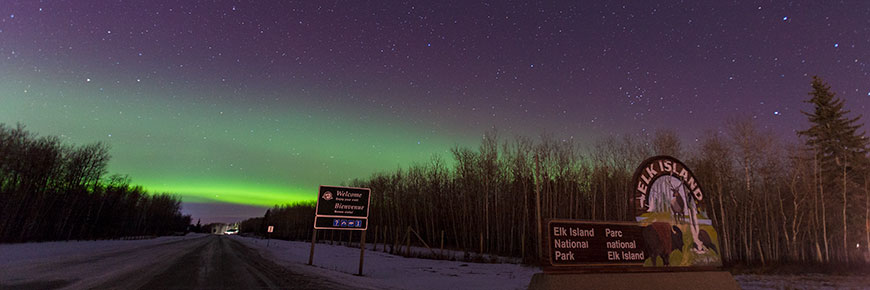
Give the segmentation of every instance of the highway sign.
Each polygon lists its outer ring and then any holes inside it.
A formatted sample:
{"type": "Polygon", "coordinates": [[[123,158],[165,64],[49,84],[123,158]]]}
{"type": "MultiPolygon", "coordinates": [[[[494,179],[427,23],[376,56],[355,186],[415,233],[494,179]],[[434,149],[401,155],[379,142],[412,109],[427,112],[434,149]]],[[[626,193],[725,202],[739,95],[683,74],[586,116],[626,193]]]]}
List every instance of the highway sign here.
{"type": "Polygon", "coordinates": [[[345,187],[331,186],[320,186],[317,201],[314,229],[360,230],[366,230],[370,199],[371,198],[370,189],[366,188],[345,187]]]}

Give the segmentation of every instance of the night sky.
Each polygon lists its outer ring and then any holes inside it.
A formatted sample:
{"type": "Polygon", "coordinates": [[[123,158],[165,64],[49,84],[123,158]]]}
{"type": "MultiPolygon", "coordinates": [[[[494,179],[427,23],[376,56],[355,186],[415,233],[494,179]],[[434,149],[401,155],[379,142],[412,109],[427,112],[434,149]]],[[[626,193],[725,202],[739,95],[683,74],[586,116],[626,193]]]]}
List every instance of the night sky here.
{"type": "Polygon", "coordinates": [[[186,211],[203,220],[228,220],[262,214],[262,206],[314,199],[319,184],[337,184],[429,160],[434,153],[449,159],[449,149],[455,145],[476,147],[485,131],[495,127],[502,137],[551,135],[589,145],[611,134],[647,135],[664,128],[675,129],[689,146],[707,130],[718,132],[729,117],[756,118],[759,124],[792,141],[795,131],[809,126],[803,113],[812,75],[822,76],[855,115],[866,114],[870,103],[870,1],[761,1],[653,2],[569,1],[550,3],[453,1],[423,2],[373,1],[144,1],[140,3],[113,1],[0,1],[0,124],[23,124],[40,135],[58,135],[71,145],[103,141],[111,146],[110,173],[128,174],[133,182],[153,192],[181,193],[186,211]]]}

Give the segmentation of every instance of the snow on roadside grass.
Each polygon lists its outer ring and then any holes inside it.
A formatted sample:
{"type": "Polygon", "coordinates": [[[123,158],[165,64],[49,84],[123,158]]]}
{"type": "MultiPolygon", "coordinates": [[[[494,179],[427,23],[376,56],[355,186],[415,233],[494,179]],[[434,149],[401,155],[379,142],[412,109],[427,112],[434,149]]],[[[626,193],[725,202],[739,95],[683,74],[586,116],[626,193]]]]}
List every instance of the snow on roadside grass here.
{"type": "MultiPolygon", "coordinates": [[[[462,289],[526,289],[534,273],[541,272],[540,268],[523,266],[512,264],[485,264],[438,260],[406,258],[377,251],[370,251],[371,247],[367,247],[364,266],[364,277],[355,276],[358,270],[360,249],[356,248],[318,243],[315,250],[314,267],[307,265],[310,243],[278,240],[270,240],[270,247],[266,248],[266,240],[238,237],[237,239],[251,247],[259,250],[267,257],[295,272],[313,276],[321,276],[336,282],[362,289],[445,289],[455,290],[462,289]]],[[[741,289],[870,289],[870,277],[858,276],[839,276],[816,274],[802,274],[793,276],[783,275],[734,275],[741,289]]]]}
{"type": "Polygon", "coordinates": [[[33,260],[45,260],[57,257],[62,257],[67,258],[79,256],[85,257],[92,256],[102,253],[135,248],[150,245],[158,244],[176,240],[194,238],[207,234],[192,234],[184,236],[170,236],[139,240],[107,240],[85,241],[62,241],[7,244],[0,244],[0,267],[7,266],[33,260]]]}
{"type": "MultiPolygon", "coordinates": [[[[437,260],[406,258],[371,250],[370,244],[366,251],[363,277],[356,276],[359,260],[359,248],[322,244],[317,244],[313,268],[307,265],[310,243],[275,240],[270,240],[270,247],[266,248],[266,240],[233,236],[233,238],[257,249],[267,257],[295,272],[315,277],[323,277],[339,283],[362,289],[525,289],[534,273],[540,272],[539,268],[522,266],[514,264],[486,264],[437,260]]],[[[39,263],[51,263],[95,256],[105,253],[124,251],[185,239],[200,237],[206,234],[191,234],[181,237],[162,237],[144,240],[110,240],[0,244],[0,273],[5,273],[14,267],[39,263]]],[[[735,275],[736,280],[743,289],[870,289],[870,277],[858,276],[839,276],[816,274],[795,275],[735,275]]],[[[83,269],[65,269],[59,266],[56,273],[58,280],[70,272],[83,271],[83,269]]],[[[109,272],[93,272],[88,275],[109,275],[109,272]]],[[[146,258],[135,262],[145,263],[146,258]]],[[[103,260],[94,263],[109,263],[103,260]]]]}
{"type": "Polygon", "coordinates": [[[523,266],[514,264],[487,264],[452,261],[406,258],[376,251],[371,251],[369,246],[365,253],[363,276],[354,276],[358,272],[360,249],[319,243],[315,247],[314,266],[307,266],[310,248],[310,242],[271,240],[266,248],[267,240],[241,237],[234,237],[238,240],[253,248],[260,250],[267,258],[271,258],[277,263],[288,268],[292,271],[314,276],[320,276],[338,283],[360,288],[377,289],[407,289],[411,290],[446,289],[456,290],[461,289],[526,289],[534,273],[541,272],[540,268],[523,266]]]}

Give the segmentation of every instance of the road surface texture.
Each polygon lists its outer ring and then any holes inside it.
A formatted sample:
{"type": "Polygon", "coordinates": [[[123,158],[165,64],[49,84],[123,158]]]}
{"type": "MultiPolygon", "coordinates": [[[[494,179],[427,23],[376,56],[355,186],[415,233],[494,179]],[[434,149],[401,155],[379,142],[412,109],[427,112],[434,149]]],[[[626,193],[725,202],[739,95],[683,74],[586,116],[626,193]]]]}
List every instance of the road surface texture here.
{"type": "Polygon", "coordinates": [[[4,268],[0,276],[0,289],[8,290],[17,289],[349,289],[350,287],[330,282],[324,279],[293,273],[261,256],[257,252],[230,238],[223,236],[210,235],[201,237],[183,239],[139,247],[102,252],[95,255],[67,257],[56,257],[34,261],[26,261],[4,268]]]}

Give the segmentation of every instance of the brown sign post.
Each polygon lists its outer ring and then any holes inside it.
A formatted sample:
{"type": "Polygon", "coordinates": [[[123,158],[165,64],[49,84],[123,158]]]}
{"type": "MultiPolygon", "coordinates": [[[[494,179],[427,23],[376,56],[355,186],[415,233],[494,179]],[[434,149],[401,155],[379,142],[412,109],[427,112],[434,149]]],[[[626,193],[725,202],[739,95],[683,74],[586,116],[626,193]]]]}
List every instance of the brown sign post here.
{"type": "Polygon", "coordinates": [[[321,185],[318,192],[314,226],[308,265],[313,265],[313,259],[317,233],[317,229],[346,230],[357,230],[361,231],[360,254],[360,259],[358,275],[362,277],[366,233],[368,222],[369,207],[371,196],[371,190],[366,188],[328,186],[321,185]]]}

